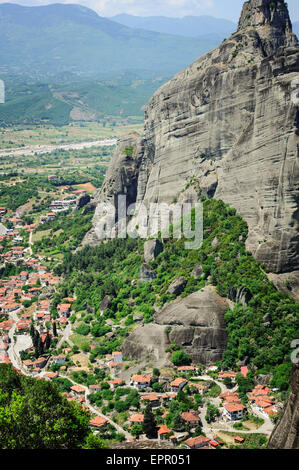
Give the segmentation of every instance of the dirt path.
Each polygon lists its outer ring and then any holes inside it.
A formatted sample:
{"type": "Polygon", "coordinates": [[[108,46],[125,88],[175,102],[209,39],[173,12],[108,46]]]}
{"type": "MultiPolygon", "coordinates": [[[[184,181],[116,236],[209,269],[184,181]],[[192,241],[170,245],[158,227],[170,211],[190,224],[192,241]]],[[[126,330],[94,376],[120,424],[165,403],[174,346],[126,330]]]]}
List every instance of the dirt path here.
{"type": "Polygon", "coordinates": [[[64,330],[63,334],[58,343],[57,344],[56,348],[59,349],[63,343],[63,342],[67,342],[72,348],[74,345],[74,344],[69,338],[72,333],[71,324],[70,322],[69,322],[64,330]]]}

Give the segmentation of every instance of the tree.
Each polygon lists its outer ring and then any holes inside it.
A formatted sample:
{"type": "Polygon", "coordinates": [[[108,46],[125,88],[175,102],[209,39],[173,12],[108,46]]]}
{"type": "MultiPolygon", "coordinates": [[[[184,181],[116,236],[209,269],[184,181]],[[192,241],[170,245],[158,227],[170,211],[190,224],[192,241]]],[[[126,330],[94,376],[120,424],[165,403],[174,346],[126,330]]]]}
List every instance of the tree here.
{"type": "Polygon", "coordinates": [[[191,364],[191,359],[184,351],[180,350],[174,352],[171,359],[174,365],[177,366],[183,365],[187,365],[191,364]]]}
{"type": "Polygon", "coordinates": [[[183,419],[182,418],[178,412],[174,417],[173,422],[173,429],[180,432],[185,431],[185,423],[183,419]]]}
{"type": "Polygon", "coordinates": [[[228,388],[232,388],[233,384],[231,378],[229,377],[225,377],[223,381],[224,385],[228,388]]]}
{"type": "Polygon", "coordinates": [[[144,415],[144,419],[142,427],[143,431],[149,439],[150,438],[156,438],[157,436],[157,426],[154,415],[151,408],[150,404],[148,404],[145,410],[144,415]]]}
{"type": "Polygon", "coordinates": [[[207,412],[205,418],[208,423],[212,423],[210,422],[214,421],[215,417],[218,416],[219,412],[217,407],[211,404],[208,404],[207,408],[207,412]]]}
{"type": "Polygon", "coordinates": [[[56,338],[57,336],[57,329],[56,322],[53,322],[53,334],[56,338]]]}
{"type": "Polygon", "coordinates": [[[142,425],[138,424],[134,424],[131,429],[131,431],[130,431],[132,435],[138,437],[143,433],[143,429],[142,425]]]}
{"type": "Polygon", "coordinates": [[[106,445],[104,440],[99,437],[98,435],[94,435],[93,433],[90,433],[87,437],[83,446],[81,447],[84,449],[107,449],[110,447],[106,445]]]}
{"type": "Polygon", "coordinates": [[[49,333],[48,331],[46,336],[45,343],[45,348],[47,351],[50,347],[51,343],[51,338],[49,334],[49,333]]]}
{"type": "Polygon", "coordinates": [[[55,385],[43,379],[38,381],[30,377],[24,376],[16,372],[10,365],[0,364],[0,449],[40,449],[81,448],[90,432],[89,427],[90,415],[80,405],[73,402],[68,402],[60,393],[55,385]]]}

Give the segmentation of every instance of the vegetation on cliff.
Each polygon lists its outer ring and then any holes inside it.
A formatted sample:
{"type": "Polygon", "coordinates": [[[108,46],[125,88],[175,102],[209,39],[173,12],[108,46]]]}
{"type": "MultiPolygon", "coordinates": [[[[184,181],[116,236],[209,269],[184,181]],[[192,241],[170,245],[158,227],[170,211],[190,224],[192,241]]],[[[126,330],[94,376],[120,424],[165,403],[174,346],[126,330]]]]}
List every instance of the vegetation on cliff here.
{"type": "Polygon", "coordinates": [[[124,338],[129,334],[134,323],[133,314],[142,314],[146,323],[153,320],[154,306],[160,306],[175,299],[167,290],[171,282],[179,276],[184,276],[187,282],[181,295],[186,296],[204,287],[208,283],[213,283],[219,295],[237,301],[237,292],[246,293],[246,302],[237,302],[232,310],[228,310],[225,316],[227,326],[228,338],[227,348],[223,358],[225,368],[235,367],[237,362],[245,359],[260,372],[274,372],[274,383],[283,388],[287,388],[289,364],[290,344],[295,337],[298,329],[299,305],[287,295],[280,293],[268,279],[262,267],[245,248],[247,233],[247,224],[237,215],[236,211],[219,200],[204,200],[204,242],[199,250],[184,250],[185,239],[164,241],[164,249],[150,265],[156,271],[156,278],[150,283],[138,283],[138,276],[143,260],[143,241],[132,239],[121,240],[115,239],[96,247],[87,246],[77,253],[66,253],[62,264],[57,267],[57,273],[66,277],[61,287],[57,299],[76,294],[75,311],[82,312],[88,308],[92,313],[87,315],[83,314],[83,322],[90,327],[90,335],[95,338],[102,338],[102,343],[92,353],[93,357],[100,356],[119,348],[124,338]],[[105,323],[109,318],[116,324],[122,323],[122,327],[108,342],[105,335],[113,330],[105,323]],[[105,296],[109,296],[111,300],[108,307],[101,316],[100,304],[105,296]],[[204,275],[196,279],[191,274],[192,270],[200,264],[204,275]]]}

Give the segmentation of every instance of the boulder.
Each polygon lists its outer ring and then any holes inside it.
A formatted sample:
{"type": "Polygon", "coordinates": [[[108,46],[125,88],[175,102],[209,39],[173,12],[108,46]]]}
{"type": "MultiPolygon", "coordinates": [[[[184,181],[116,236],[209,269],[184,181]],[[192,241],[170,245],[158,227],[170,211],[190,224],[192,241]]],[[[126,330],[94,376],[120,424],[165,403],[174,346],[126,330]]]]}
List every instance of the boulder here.
{"type": "Polygon", "coordinates": [[[111,303],[111,297],[107,295],[106,295],[101,302],[100,307],[100,312],[103,313],[108,307],[109,309],[109,307],[111,303]]]}
{"type": "Polygon", "coordinates": [[[144,259],[146,263],[147,263],[154,260],[163,250],[163,244],[157,239],[153,240],[149,240],[144,243],[144,259]]]}
{"type": "Polygon", "coordinates": [[[165,351],[173,341],[186,351],[194,363],[200,364],[210,364],[221,360],[226,346],[226,332],[224,314],[228,308],[227,300],[219,296],[213,287],[208,286],[178,301],[172,302],[164,306],[160,311],[155,313],[153,323],[137,327],[134,331],[123,343],[122,350],[124,355],[135,360],[144,360],[148,357],[151,362],[165,364],[169,359],[165,351]]]}
{"type": "Polygon", "coordinates": [[[183,277],[181,276],[177,278],[169,285],[168,289],[167,289],[170,294],[176,295],[180,295],[182,292],[186,284],[186,279],[183,277]]]}
{"type": "Polygon", "coordinates": [[[219,241],[217,237],[215,237],[212,242],[211,245],[213,247],[217,246],[219,243],[219,241]]]}
{"type": "Polygon", "coordinates": [[[196,279],[197,279],[203,275],[204,273],[202,267],[202,265],[198,265],[192,270],[191,275],[191,276],[195,278],[196,279]]]}
{"type": "Polygon", "coordinates": [[[133,317],[133,321],[138,322],[142,322],[144,320],[144,316],[141,314],[134,314],[133,317]]]}
{"type": "Polygon", "coordinates": [[[141,282],[151,282],[156,278],[156,274],[154,270],[146,263],[143,263],[140,269],[139,280],[141,282]]]}

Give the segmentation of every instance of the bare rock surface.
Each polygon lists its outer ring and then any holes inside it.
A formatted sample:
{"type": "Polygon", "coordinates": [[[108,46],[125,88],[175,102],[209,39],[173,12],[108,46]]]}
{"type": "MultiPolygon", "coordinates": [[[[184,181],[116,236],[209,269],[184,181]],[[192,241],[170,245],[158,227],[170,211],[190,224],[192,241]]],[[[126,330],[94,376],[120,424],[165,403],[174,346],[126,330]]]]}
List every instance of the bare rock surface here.
{"type": "Polygon", "coordinates": [[[166,305],[159,312],[155,313],[153,323],[138,327],[124,342],[122,348],[124,356],[139,360],[149,357],[151,361],[163,363],[167,363],[167,355],[165,351],[170,343],[174,343],[185,349],[195,363],[209,364],[221,359],[226,346],[226,332],[224,318],[224,314],[228,308],[228,302],[217,294],[212,286],[208,286],[203,289],[184,298],[166,305]]]}
{"type": "Polygon", "coordinates": [[[157,239],[153,239],[155,240],[149,240],[144,243],[144,258],[146,263],[150,262],[148,261],[153,261],[163,250],[163,244],[157,239]]]}
{"type": "Polygon", "coordinates": [[[269,441],[268,446],[271,449],[299,449],[299,364],[293,366],[291,378],[291,390],[286,404],[281,414],[279,421],[274,429],[269,441]]]}
{"type": "Polygon", "coordinates": [[[173,200],[195,202],[202,193],[220,199],[236,208],[249,225],[248,250],[273,273],[288,273],[299,269],[299,224],[298,220],[299,182],[298,131],[299,115],[298,107],[292,100],[292,81],[298,77],[299,67],[299,51],[297,38],[293,32],[286,3],[267,0],[252,0],[244,4],[237,32],[215,49],[204,55],[161,87],[152,97],[145,110],[144,139],[131,135],[120,140],[102,189],[98,195],[98,203],[109,196],[112,201],[119,191],[127,191],[131,199],[147,204],[161,202],[170,204],[173,200]],[[121,148],[133,142],[134,156],[126,162],[122,156],[121,148]]]}
{"type": "Polygon", "coordinates": [[[146,263],[143,263],[140,269],[139,280],[141,282],[150,282],[154,279],[156,278],[156,274],[154,270],[146,263]]]}
{"type": "Polygon", "coordinates": [[[102,208],[106,205],[111,216],[110,205],[115,208],[115,223],[119,223],[118,195],[126,195],[126,208],[136,201],[137,193],[137,184],[139,172],[139,168],[141,163],[143,152],[143,143],[141,138],[138,133],[132,131],[119,139],[104,180],[103,186],[95,193],[93,201],[96,205],[96,208],[93,220],[93,227],[83,240],[83,244],[96,245],[100,242],[99,231],[103,217],[106,215],[102,208]]]}
{"type": "Polygon", "coordinates": [[[140,361],[145,361],[148,357],[153,364],[162,365],[167,362],[165,350],[168,346],[167,331],[167,327],[165,326],[154,323],[150,323],[137,327],[124,342],[122,346],[122,352],[125,357],[140,361]]]}
{"type": "Polygon", "coordinates": [[[182,276],[181,276],[177,278],[169,285],[168,289],[167,289],[170,294],[179,295],[180,295],[184,288],[186,284],[186,279],[182,276]]]}

